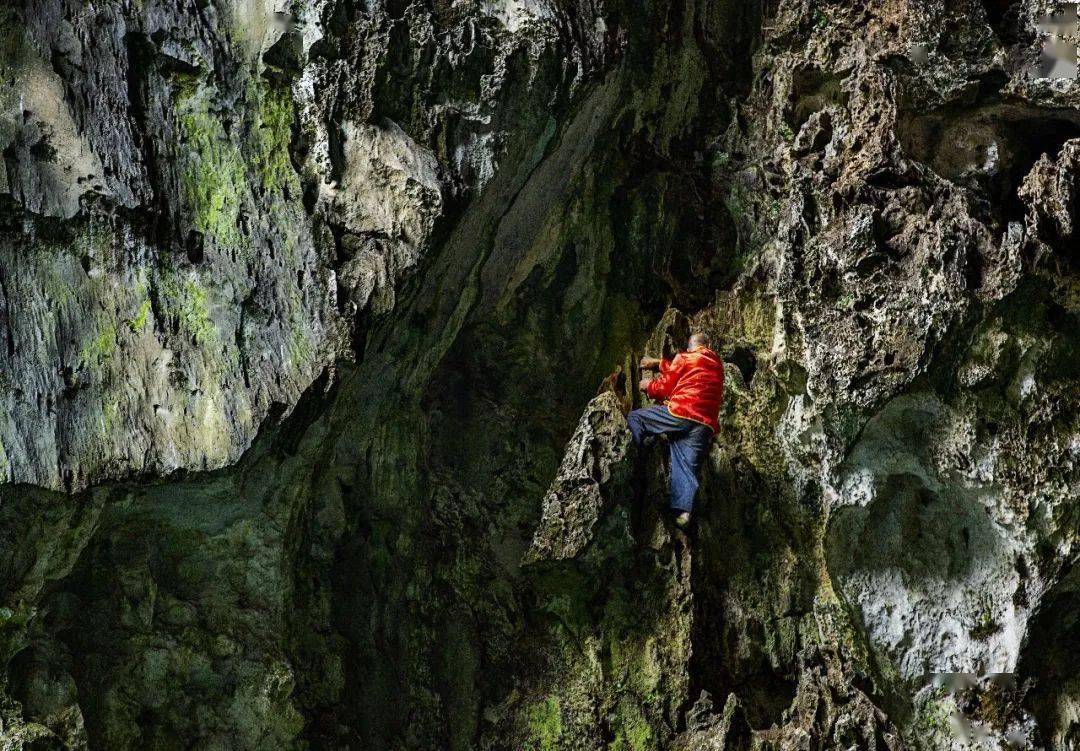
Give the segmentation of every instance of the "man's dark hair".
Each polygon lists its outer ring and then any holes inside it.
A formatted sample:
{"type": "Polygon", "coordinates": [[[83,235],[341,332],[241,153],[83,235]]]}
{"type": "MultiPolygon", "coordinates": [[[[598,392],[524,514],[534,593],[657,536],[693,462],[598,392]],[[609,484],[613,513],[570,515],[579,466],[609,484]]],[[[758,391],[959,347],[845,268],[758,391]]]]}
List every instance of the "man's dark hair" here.
{"type": "Polygon", "coordinates": [[[699,346],[703,346],[708,348],[712,348],[712,338],[708,333],[701,331],[696,331],[691,334],[691,339],[697,339],[699,346]]]}

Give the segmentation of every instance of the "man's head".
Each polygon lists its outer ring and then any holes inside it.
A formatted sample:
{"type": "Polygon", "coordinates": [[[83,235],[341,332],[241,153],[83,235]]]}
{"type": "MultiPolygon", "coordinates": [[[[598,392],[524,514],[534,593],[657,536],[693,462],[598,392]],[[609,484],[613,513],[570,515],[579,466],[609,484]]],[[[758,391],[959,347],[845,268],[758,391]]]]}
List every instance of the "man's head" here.
{"type": "Polygon", "coordinates": [[[688,349],[693,349],[699,347],[711,348],[712,342],[710,335],[704,332],[699,331],[691,334],[688,344],[688,349]]]}

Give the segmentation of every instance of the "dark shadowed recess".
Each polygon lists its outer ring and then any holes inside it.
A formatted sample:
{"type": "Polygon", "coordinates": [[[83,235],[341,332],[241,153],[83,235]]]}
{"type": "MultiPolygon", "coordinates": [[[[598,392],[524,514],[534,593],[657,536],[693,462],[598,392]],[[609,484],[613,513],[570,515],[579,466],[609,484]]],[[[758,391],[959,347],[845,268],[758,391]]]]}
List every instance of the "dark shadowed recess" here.
{"type": "Polygon", "coordinates": [[[1080,724],[1075,709],[1080,703],[1080,652],[1076,648],[1080,641],[1080,567],[1074,559],[1069,566],[1068,573],[1045,594],[1029,626],[1018,667],[1019,680],[1032,682],[1025,701],[1026,707],[1035,715],[1039,729],[1054,728],[1056,732],[1053,737],[1043,737],[1036,739],[1048,748],[1056,748],[1065,751],[1080,748],[1080,724]]]}
{"type": "Polygon", "coordinates": [[[1080,114],[1070,110],[1054,110],[1000,101],[993,83],[978,102],[971,106],[958,106],[927,114],[908,113],[901,117],[898,132],[902,146],[908,157],[927,166],[946,179],[973,190],[986,201],[983,206],[987,219],[1002,227],[1008,222],[1023,220],[1025,208],[1017,192],[1023,179],[1044,153],[1053,159],[1066,141],[1080,136],[1080,114]]]}
{"type": "Polygon", "coordinates": [[[748,722],[758,730],[777,724],[795,696],[797,671],[795,641],[786,638],[793,636],[791,619],[810,611],[815,585],[808,567],[800,567],[790,587],[790,600],[782,603],[762,602],[766,576],[775,575],[784,560],[809,542],[801,531],[811,527],[808,515],[775,479],[761,477],[745,462],[736,462],[729,476],[708,475],[699,503],[702,513],[693,563],[694,616],[690,667],[690,701],[695,701],[706,690],[720,704],[733,691],[745,707],[748,722]]]}
{"type": "Polygon", "coordinates": [[[981,0],[989,24],[1003,44],[1012,44],[1021,40],[1026,30],[1022,23],[1021,12],[1024,4],[1015,0],[981,0]]]}

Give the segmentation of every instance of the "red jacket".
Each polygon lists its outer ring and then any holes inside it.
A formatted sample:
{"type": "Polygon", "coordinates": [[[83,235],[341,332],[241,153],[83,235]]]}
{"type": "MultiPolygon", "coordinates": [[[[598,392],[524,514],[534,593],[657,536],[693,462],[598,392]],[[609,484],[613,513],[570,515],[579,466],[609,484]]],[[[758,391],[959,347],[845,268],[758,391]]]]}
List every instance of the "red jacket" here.
{"type": "Polygon", "coordinates": [[[692,350],[678,354],[673,360],[660,360],[660,374],[648,384],[647,395],[656,401],[666,401],[670,414],[702,423],[717,431],[719,410],[723,400],[724,382],[724,363],[717,354],[705,347],[698,347],[692,350]]]}

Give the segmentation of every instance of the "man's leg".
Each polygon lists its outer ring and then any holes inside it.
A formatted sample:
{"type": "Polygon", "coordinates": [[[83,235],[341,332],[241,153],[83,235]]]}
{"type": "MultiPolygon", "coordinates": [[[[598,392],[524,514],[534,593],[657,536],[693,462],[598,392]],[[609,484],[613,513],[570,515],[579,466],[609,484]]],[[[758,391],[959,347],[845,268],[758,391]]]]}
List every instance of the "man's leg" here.
{"type": "Polygon", "coordinates": [[[631,411],[627,418],[628,422],[635,444],[641,446],[643,440],[648,436],[684,432],[687,428],[687,421],[672,415],[665,406],[655,405],[631,411]]]}
{"type": "Polygon", "coordinates": [[[671,483],[670,487],[671,507],[680,512],[692,512],[695,497],[699,484],[697,472],[712,440],[712,431],[704,425],[697,425],[670,442],[671,470],[671,483]]]}

